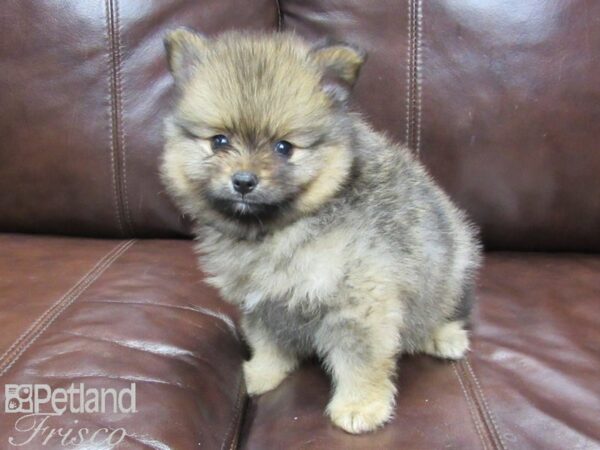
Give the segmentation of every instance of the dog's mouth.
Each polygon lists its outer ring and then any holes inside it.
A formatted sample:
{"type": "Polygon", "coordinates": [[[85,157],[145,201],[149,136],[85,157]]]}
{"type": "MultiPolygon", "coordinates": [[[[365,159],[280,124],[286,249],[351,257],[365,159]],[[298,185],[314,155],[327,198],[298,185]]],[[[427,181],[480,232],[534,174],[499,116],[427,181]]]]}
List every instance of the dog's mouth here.
{"type": "Polygon", "coordinates": [[[213,208],[226,217],[246,224],[250,224],[255,223],[260,224],[274,219],[285,212],[289,205],[289,201],[273,202],[262,202],[249,199],[243,197],[237,198],[230,198],[214,197],[210,196],[209,200],[213,208]]]}

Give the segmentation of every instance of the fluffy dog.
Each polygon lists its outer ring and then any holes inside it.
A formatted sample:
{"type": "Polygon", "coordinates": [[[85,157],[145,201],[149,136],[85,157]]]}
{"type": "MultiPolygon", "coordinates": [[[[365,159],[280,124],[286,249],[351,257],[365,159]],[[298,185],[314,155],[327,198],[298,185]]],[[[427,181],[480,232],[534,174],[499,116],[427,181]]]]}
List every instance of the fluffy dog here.
{"type": "Polygon", "coordinates": [[[165,40],[169,64],[178,92],[177,104],[166,122],[166,142],[162,168],[163,181],[183,211],[195,220],[201,264],[224,298],[241,308],[243,333],[252,350],[252,358],[243,365],[248,394],[258,395],[275,388],[307,356],[317,354],[332,376],[335,390],[326,411],[334,423],[350,433],[370,432],[385,423],[393,413],[396,390],[393,381],[398,354],[422,352],[444,358],[461,358],[470,345],[464,325],[470,311],[472,278],[480,260],[480,249],[472,227],[406,148],[373,131],[358,114],[349,111],[346,100],[365,57],[360,51],[346,44],[310,44],[289,33],[249,34],[230,32],[211,39],[184,29],[172,31],[165,40]]]}

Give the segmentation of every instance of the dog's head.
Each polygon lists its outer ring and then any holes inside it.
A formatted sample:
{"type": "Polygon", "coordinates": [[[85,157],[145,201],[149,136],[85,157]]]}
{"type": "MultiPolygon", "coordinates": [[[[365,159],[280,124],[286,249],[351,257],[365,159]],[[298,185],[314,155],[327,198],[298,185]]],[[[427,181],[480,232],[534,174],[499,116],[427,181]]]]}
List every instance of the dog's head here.
{"type": "Polygon", "coordinates": [[[185,29],[170,32],[165,41],[169,66],[178,91],[176,107],[166,122],[166,143],[162,169],[163,179],[184,210],[193,217],[225,221],[231,226],[262,227],[313,212],[325,203],[341,189],[349,175],[353,158],[349,142],[352,138],[345,101],[363,63],[364,54],[345,44],[322,44],[311,46],[293,35],[284,33],[260,35],[232,32],[210,39],[185,29]]]}

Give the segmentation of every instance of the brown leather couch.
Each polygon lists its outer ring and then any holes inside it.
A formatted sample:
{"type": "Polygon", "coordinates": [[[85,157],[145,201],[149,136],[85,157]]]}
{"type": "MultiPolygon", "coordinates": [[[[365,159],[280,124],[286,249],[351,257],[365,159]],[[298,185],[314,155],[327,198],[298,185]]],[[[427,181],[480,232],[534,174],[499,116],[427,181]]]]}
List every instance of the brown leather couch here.
{"type": "Polygon", "coordinates": [[[587,0],[554,1],[342,0],[151,0],[62,1],[10,0],[0,7],[0,231],[0,384],[41,384],[56,389],[84,383],[90,387],[121,389],[135,383],[137,412],[49,415],[43,429],[17,420],[24,415],[5,409],[5,388],[0,391],[0,448],[111,448],[102,435],[122,427],[128,434],[117,448],[146,449],[466,449],[600,449],[600,218],[600,2],[587,0]],[[481,229],[488,253],[478,284],[478,302],[472,328],[473,348],[466,360],[451,364],[424,356],[401,358],[399,365],[397,412],[391,424],[371,435],[351,436],[333,427],[322,413],[329,394],[329,380],[315,363],[308,363],[275,390],[251,401],[245,395],[241,364],[247,353],[236,327],[237,313],[204,284],[194,259],[188,225],[167,198],[157,176],[162,119],[173,97],[172,83],[166,69],[161,40],[167,30],[183,24],[212,35],[226,29],[292,30],[311,39],[327,35],[360,45],[370,54],[355,91],[355,101],[377,128],[408,144],[481,229]],[[60,443],[68,429],[98,431],[95,441],[60,443]]]}

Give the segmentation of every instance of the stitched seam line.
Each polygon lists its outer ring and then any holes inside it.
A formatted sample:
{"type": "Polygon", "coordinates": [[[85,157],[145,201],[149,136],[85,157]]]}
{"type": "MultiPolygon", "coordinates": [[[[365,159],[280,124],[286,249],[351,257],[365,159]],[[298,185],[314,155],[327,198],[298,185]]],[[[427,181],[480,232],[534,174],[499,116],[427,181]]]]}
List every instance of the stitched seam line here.
{"type": "Polygon", "coordinates": [[[477,433],[479,437],[482,444],[483,449],[487,450],[488,447],[484,438],[482,430],[483,425],[482,424],[477,413],[477,408],[474,404],[473,400],[469,394],[466,388],[462,378],[456,366],[456,362],[452,360],[452,365],[455,373],[460,385],[464,396],[472,419],[477,433]]]}
{"type": "Polygon", "coordinates": [[[419,155],[421,142],[421,72],[422,58],[421,54],[422,28],[422,5],[421,0],[412,0],[408,2],[407,65],[406,108],[406,145],[419,155]]]}
{"type": "Polygon", "coordinates": [[[423,17],[421,0],[416,0],[415,23],[416,42],[415,55],[415,96],[416,110],[414,130],[415,136],[415,148],[418,156],[420,154],[421,148],[421,97],[422,51],[422,21],[423,17]]]}
{"type": "Polygon", "coordinates": [[[5,364],[5,359],[8,358],[27,336],[34,332],[35,330],[44,319],[63,303],[66,297],[71,295],[74,290],[88,277],[108,258],[115,252],[122,247],[126,243],[121,243],[113,248],[105,255],[85,274],[56,302],[47,310],[38,317],[13,343],[0,357],[0,367],[5,364]]]}
{"type": "Polygon", "coordinates": [[[62,298],[59,301],[43,319],[39,321],[38,325],[23,337],[23,341],[0,366],[0,376],[4,375],[18,360],[23,354],[64,311],[95,281],[107,270],[110,265],[134,244],[135,240],[131,240],[116,247],[112,250],[89,272],[62,298]]]}
{"type": "Polygon", "coordinates": [[[412,82],[413,62],[412,53],[413,25],[412,14],[413,6],[413,0],[411,0],[407,2],[408,4],[408,15],[407,24],[408,28],[407,33],[407,63],[406,86],[406,117],[405,134],[406,132],[405,141],[407,146],[411,148],[411,136],[412,132],[411,127],[411,107],[412,101],[411,97],[412,91],[412,82]]]}
{"type": "Polygon", "coordinates": [[[409,144],[410,148],[416,151],[415,146],[415,105],[416,83],[416,49],[417,45],[416,20],[415,21],[416,13],[416,0],[411,0],[411,13],[410,17],[411,27],[410,52],[411,57],[410,72],[410,106],[409,104],[410,112],[410,137],[409,144]]]}
{"type": "Polygon", "coordinates": [[[238,392],[231,421],[226,432],[225,437],[221,446],[221,450],[225,449],[227,442],[231,439],[230,445],[228,446],[229,450],[232,450],[237,447],[239,435],[239,427],[240,421],[245,404],[245,398],[243,386],[244,375],[243,374],[243,370],[240,370],[240,377],[238,383],[237,392],[238,392]],[[236,429],[238,429],[238,433],[234,433],[236,429]]]}
{"type": "Polygon", "coordinates": [[[127,182],[123,179],[124,167],[124,152],[122,144],[123,137],[122,122],[121,116],[122,112],[121,101],[121,70],[120,37],[118,20],[118,5],[116,0],[106,0],[106,6],[108,46],[110,71],[109,82],[109,101],[110,105],[109,116],[109,127],[111,143],[111,159],[113,166],[113,185],[115,192],[116,213],[121,234],[125,236],[131,235],[131,224],[125,189],[127,182]]]}
{"type": "Polygon", "coordinates": [[[465,359],[457,362],[457,368],[462,375],[462,379],[465,385],[466,389],[470,394],[471,399],[476,407],[479,419],[490,446],[494,449],[498,450],[503,448],[494,434],[494,430],[490,427],[490,423],[487,419],[486,414],[471,377],[467,371],[464,364],[465,359]]]}
{"type": "Polygon", "coordinates": [[[38,319],[39,326],[34,329],[32,328],[31,333],[26,333],[22,336],[23,340],[28,339],[27,342],[20,344],[4,362],[0,366],[0,376],[4,374],[33,343],[56,319],[59,315],[91,285],[112,263],[134,243],[134,241],[129,241],[117,246],[101,259],[97,265],[89,272],[66,294],[48,312],[41,321],[38,319]]]}
{"type": "Polygon", "coordinates": [[[475,387],[475,393],[478,394],[480,404],[482,405],[483,416],[487,423],[491,435],[499,449],[508,449],[499,431],[495,417],[490,408],[480,383],[467,358],[464,358],[464,364],[467,369],[467,373],[471,378],[475,387]]]}
{"type": "Polygon", "coordinates": [[[133,236],[133,223],[131,218],[128,197],[127,174],[126,164],[127,160],[126,135],[124,116],[124,103],[123,88],[122,65],[122,59],[123,47],[121,37],[119,1],[115,0],[114,17],[114,33],[116,45],[115,44],[116,70],[116,97],[117,103],[117,121],[120,140],[121,158],[121,166],[122,184],[121,193],[124,211],[125,221],[127,225],[129,233],[133,236]]]}
{"type": "Polygon", "coordinates": [[[283,28],[283,14],[280,0],[276,0],[276,5],[277,9],[278,19],[277,27],[278,31],[281,31],[283,28]]]}
{"type": "Polygon", "coordinates": [[[462,378],[467,390],[472,398],[475,405],[477,406],[478,416],[483,426],[484,433],[493,449],[503,449],[502,444],[495,433],[491,425],[491,422],[487,416],[487,413],[481,399],[474,382],[472,376],[468,371],[465,364],[466,358],[457,363],[457,368],[462,375],[462,378]]]}
{"type": "Polygon", "coordinates": [[[122,221],[119,197],[117,161],[115,138],[114,109],[114,102],[113,93],[115,92],[113,71],[114,65],[112,54],[112,24],[111,26],[112,19],[111,4],[110,0],[106,0],[105,5],[106,24],[107,30],[106,38],[107,48],[107,63],[110,68],[110,73],[108,77],[108,118],[110,157],[112,176],[112,182],[115,212],[119,231],[121,235],[125,235],[122,221]]]}

